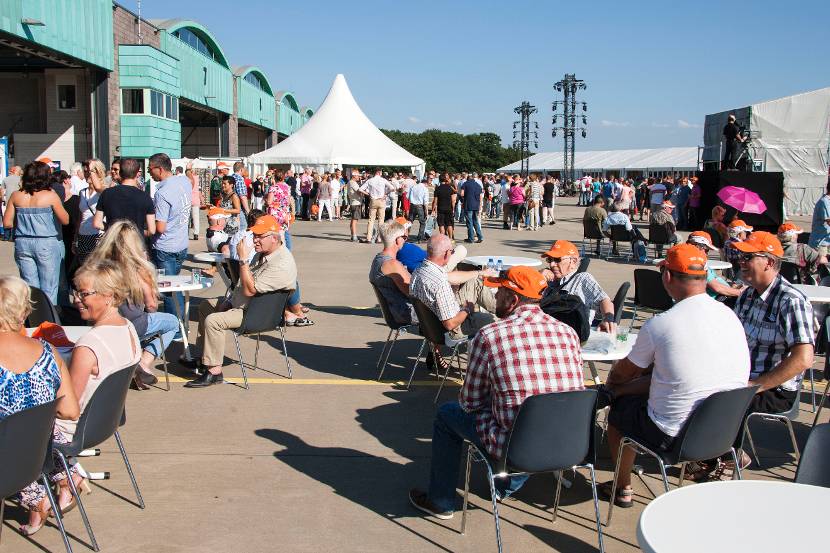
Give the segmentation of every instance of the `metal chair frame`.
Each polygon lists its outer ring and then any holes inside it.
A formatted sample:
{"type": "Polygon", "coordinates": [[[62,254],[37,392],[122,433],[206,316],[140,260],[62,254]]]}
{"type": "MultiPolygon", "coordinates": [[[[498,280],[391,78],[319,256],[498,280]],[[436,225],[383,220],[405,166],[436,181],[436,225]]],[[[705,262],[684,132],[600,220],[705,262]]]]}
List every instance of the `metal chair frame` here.
{"type": "MultiPolygon", "coordinates": [[[[243,320],[242,324],[239,329],[234,329],[232,334],[234,339],[244,383],[244,389],[249,390],[246,366],[241,351],[239,339],[242,336],[256,336],[256,343],[254,363],[251,367],[254,371],[258,366],[258,354],[261,336],[262,333],[272,330],[277,330],[279,331],[289,379],[293,378],[292,371],[286,345],[284,326],[284,312],[291,290],[279,290],[256,295],[250,298],[243,320]],[[246,317],[249,313],[253,303],[259,298],[272,295],[273,294],[280,294],[284,297],[281,305],[277,304],[275,308],[274,317],[274,324],[267,325],[276,327],[259,330],[246,330],[246,317]]],[[[261,369],[272,374],[279,374],[274,372],[261,369]]]]}
{"type": "Polygon", "coordinates": [[[387,365],[393,349],[400,335],[417,328],[417,324],[407,324],[401,325],[395,322],[389,310],[387,301],[375,284],[370,283],[377,298],[385,323],[390,329],[383,347],[380,353],[376,367],[380,371],[376,380],[380,381],[387,365]],[[391,338],[394,333],[394,339],[391,338]]]}
{"type": "MultiPolygon", "coordinates": [[[[459,373],[463,374],[459,349],[462,345],[466,345],[470,339],[466,336],[459,339],[454,339],[445,331],[441,322],[429,308],[417,299],[412,298],[412,303],[419,321],[420,332],[424,337],[421,344],[407,384],[407,389],[409,389],[424,350],[428,343],[438,346],[442,345],[451,349],[446,369],[441,379],[434,401],[436,404],[452,366],[452,357],[456,358],[459,373]]],[[[435,348],[440,356],[439,348],[435,348]]]]}
{"type": "Polygon", "coordinates": [[[629,262],[633,257],[633,249],[631,245],[630,233],[622,223],[618,225],[609,225],[609,232],[610,235],[609,240],[611,245],[606,256],[606,261],[612,257],[617,257],[624,258],[629,262]],[[620,243],[624,244],[628,249],[626,254],[621,253],[618,248],[620,243]],[[617,255],[613,254],[614,249],[618,250],[617,255]],[[624,238],[621,233],[625,234],[624,238]]]}
{"type": "Polygon", "coordinates": [[[782,413],[767,413],[753,412],[748,415],[744,423],[743,436],[748,440],[752,454],[758,466],[761,466],[760,458],[757,453],[749,426],[750,420],[757,418],[767,421],[778,421],[784,423],[787,427],[793,448],[795,457],[796,464],[798,464],[800,457],[800,452],[792,424],[792,420],[797,420],[800,408],[801,389],[799,384],[799,388],[796,397],[790,410],[782,413]]]}
{"type": "MultiPolygon", "coordinates": [[[[601,231],[596,234],[592,231],[597,230],[592,227],[587,227],[583,223],[583,238],[581,244],[581,256],[586,257],[594,252],[592,247],[595,243],[599,251],[599,258],[603,257],[602,252],[607,238],[601,231]],[[586,255],[586,241],[590,250],[586,255]]],[[[610,248],[610,242],[608,246],[610,248]]]]}
{"type": "Polygon", "coordinates": [[[166,346],[164,343],[161,332],[157,332],[150,335],[141,343],[142,349],[155,340],[158,339],[160,343],[161,354],[160,356],[163,362],[163,367],[166,385],[165,391],[170,391],[171,387],[169,377],[168,361],[166,355],[166,346]]]}

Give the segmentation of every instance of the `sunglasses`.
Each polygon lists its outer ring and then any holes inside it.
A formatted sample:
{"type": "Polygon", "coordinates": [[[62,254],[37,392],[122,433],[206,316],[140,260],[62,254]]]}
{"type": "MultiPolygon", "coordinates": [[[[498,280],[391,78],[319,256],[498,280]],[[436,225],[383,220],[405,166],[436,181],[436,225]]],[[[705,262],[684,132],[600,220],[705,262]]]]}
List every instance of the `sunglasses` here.
{"type": "Polygon", "coordinates": [[[564,260],[573,259],[572,257],[548,257],[547,260],[550,263],[554,263],[558,264],[564,261],[564,260]]]}
{"type": "Polygon", "coordinates": [[[761,253],[743,253],[738,256],[739,262],[742,262],[746,263],[751,262],[753,258],[758,257],[762,257],[766,258],[767,256],[761,253]]]}

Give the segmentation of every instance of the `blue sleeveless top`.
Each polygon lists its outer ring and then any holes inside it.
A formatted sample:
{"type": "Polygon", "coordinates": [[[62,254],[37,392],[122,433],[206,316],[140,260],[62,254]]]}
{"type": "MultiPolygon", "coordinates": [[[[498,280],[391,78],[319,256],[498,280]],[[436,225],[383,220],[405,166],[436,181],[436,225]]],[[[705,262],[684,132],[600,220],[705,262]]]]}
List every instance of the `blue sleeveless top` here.
{"type": "Polygon", "coordinates": [[[43,342],[43,352],[34,364],[28,371],[18,374],[0,366],[0,420],[19,411],[49,402],[55,398],[61,382],[61,374],[51,349],[47,343],[43,342]]]}

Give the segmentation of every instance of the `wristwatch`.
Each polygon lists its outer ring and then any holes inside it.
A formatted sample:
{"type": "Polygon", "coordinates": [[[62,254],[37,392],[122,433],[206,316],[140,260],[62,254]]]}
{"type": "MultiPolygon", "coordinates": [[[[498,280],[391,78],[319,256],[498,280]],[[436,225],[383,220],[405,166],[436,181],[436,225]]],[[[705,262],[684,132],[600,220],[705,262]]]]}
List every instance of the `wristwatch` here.
{"type": "Polygon", "coordinates": [[[615,321],[615,315],[612,313],[607,313],[603,315],[603,322],[610,323],[616,322],[615,321]]]}

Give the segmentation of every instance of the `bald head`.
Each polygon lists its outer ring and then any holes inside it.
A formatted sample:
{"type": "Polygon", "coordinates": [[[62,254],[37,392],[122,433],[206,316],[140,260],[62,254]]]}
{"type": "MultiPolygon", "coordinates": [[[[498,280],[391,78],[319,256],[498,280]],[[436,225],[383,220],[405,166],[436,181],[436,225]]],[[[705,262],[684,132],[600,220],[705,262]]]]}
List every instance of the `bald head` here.
{"type": "Polygon", "coordinates": [[[447,254],[452,248],[452,242],[447,235],[441,234],[434,234],[429,240],[427,246],[427,258],[432,262],[440,266],[446,265],[449,256],[447,254]]]}

